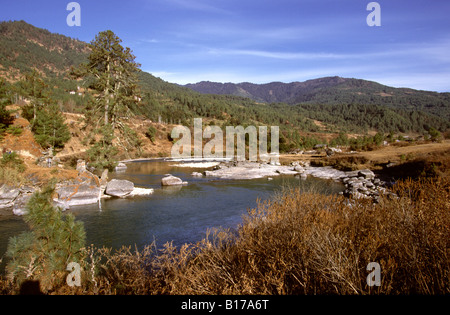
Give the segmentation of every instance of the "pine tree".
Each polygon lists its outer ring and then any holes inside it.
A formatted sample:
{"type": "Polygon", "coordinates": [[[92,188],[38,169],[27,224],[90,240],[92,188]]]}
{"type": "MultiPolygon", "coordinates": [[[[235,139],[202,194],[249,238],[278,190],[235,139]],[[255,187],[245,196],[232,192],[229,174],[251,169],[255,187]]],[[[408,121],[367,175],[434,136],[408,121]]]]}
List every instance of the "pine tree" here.
{"type": "Polygon", "coordinates": [[[84,78],[86,84],[96,92],[96,101],[97,107],[95,111],[103,114],[103,123],[105,126],[109,124],[116,128],[117,123],[121,116],[132,115],[130,110],[136,103],[137,97],[137,76],[139,64],[134,61],[135,57],[129,47],[125,48],[120,44],[122,40],[111,31],[107,30],[99,33],[89,45],[91,52],[88,58],[88,63],[82,65],[78,68],[72,70],[72,76],[79,78],[84,78]]]}
{"type": "Polygon", "coordinates": [[[30,105],[26,106],[23,110],[23,116],[31,122],[31,128],[33,128],[39,110],[42,109],[49,100],[49,96],[50,92],[47,85],[44,81],[40,75],[36,70],[32,70],[31,72],[27,72],[19,83],[19,87],[21,94],[30,100],[30,105]]]}
{"type": "Polygon", "coordinates": [[[6,268],[10,280],[19,285],[26,280],[38,280],[43,291],[47,292],[62,284],[65,279],[67,265],[72,262],[81,264],[84,258],[85,234],[83,223],[79,221],[75,221],[75,217],[71,214],[63,215],[60,209],[54,207],[52,203],[52,195],[54,191],[54,181],[40,192],[34,194],[27,205],[27,212],[25,220],[31,230],[16,237],[10,238],[6,255],[11,259],[6,268]]]}
{"type": "Polygon", "coordinates": [[[114,133],[117,129],[123,137],[124,141],[117,138],[118,142],[127,150],[128,144],[134,143],[138,146],[135,134],[121,121],[133,115],[138,99],[137,89],[139,64],[135,62],[135,57],[129,48],[124,48],[121,44],[122,40],[111,31],[107,30],[99,33],[89,45],[91,52],[88,58],[88,62],[71,71],[72,75],[77,78],[83,78],[88,88],[94,91],[94,97],[89,106],[91,107],[88,114],[90,120],[97,120],[97,126],[93,132],[102,134],[103,138],[87,151],[92,166],[99,167],[113,168],[115,164],[114,155],[118,152],[113,143],[114,133]]]}
{"type": "Polygon", "coordinates": [[[112,144],[113,136],[114,132],[111,125],[101,127],[99,131],[101,135],[101,139],[88,149],[86,153],[87,153],[91,166],[100,169],[109,169],[111,172],[117,164],[115,157],[119,150],[112,144]]]}
{"type": "Polygon", "coordinates": [[[50,147],[58,149],[59,148],[63,148],[65,143],[70,139],[70,132],[67,126],[64,121],[64,118],[57,104],[48,104],[46,107],[37,112],[34,122],[32,130],[34,132],[36,141],[44,148],[48,148],[50,147]]]}
{"type": "Polygon", "coordinates": [[[9,111],[7,109],[6,111],[6,106],[10,104],[10,99],[7,94],[7,87],[6,82],[2,79],[0,79],[0,136],[6,128],[12,123],[12,118],[9,111]]]}

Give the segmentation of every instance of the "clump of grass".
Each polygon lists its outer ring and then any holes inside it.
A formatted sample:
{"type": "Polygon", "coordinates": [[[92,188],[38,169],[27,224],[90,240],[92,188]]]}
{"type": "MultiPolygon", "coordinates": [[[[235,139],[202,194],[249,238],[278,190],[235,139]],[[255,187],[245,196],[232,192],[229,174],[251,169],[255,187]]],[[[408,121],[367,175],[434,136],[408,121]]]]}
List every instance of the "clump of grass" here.
{"type": "Polygon", "coordinates": [[[14,152],[7,152],[3,154],[0,160],[0,182],[2,182],[14,186],[19,186],[27,181],[23,174],[26,168],[25,164],[18,154],[14,152]]]}

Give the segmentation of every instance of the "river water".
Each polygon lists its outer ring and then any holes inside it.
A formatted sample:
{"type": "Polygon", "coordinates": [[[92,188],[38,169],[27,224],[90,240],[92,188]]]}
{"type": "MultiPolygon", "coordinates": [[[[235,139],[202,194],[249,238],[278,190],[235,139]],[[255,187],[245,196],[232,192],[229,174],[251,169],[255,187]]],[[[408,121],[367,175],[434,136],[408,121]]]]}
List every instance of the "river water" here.
{"type": "MultiPolygon", "coordinates": [[[[141,161],[127,164],[128,168],[123,172],[110,174],[110,178],[124,179],[132,181],[136,187],[153,188],[155,192],[149,196],[124,199],[102,199],[100,210],[98,205],[75,207],[69,210],[79,220],[83,221],[87,237],[87,243],[100,247],[104,246],[118,249],[123,245],[141,248],[155,241],[158,248],[172,240],[174,245],[179,246],[185,243],[194,243],[204,238],[208,229],[221,227],[236,229],[249,209],[256,207],[257,201],[271,198],[285,186],[307,189],[312,186],[326,194],[336,193],[344,189],[342,184],[327,180],[309,178],[305,180],[292,176],[278,176],[269,181],[267,178],[246,180],[225,180],[208,177],[194,177],[190,174],[195,171],[202,172],[205,168],[178,167],[176,162],[154,161],[141,161]],[[167,172],[189,183],[185,186],[161,188],[161,179],[167,172]]],[[[9,216],[0,216],[0,260],[6,251],[8,241],[10,237],[18,235],[27,229],[22,217],[9,216]]]]}

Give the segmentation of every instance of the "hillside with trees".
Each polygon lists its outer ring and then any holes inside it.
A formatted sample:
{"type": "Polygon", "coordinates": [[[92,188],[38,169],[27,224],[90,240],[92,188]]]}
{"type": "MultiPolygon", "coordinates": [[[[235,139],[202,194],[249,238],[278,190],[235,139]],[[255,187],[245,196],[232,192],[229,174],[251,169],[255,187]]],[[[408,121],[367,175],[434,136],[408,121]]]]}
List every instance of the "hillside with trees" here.
{"type": "Polygon", "coordinates": [[[431,137],[431,133],[444,134],[450,127],[450,94],[392,88],[370,81],[332,77],[287,84],[277,82],[261,85],[248,83],[236,84],[223,84],[207,82],[185,86],[169,83],[140,69],[130,48],[121,46],[121,40],[111,31],[100,32],[90,44],[32,26],[23,21],[0,22],[0,77],[4,79],[2,86],[2,131],[10,128],[9,132],[21,132],[11,127],[5,112],[6,104],[21,104],[22,114],[29,122],[36,139],[43,147],[63,148],[68,141],[77,141],[90,150],[86,152],[95,163],[103,164],[110,157],[118,154],[125,158],[138,157],[145,153],[142,149],[143,142],[155,148],[157,140],[163,140],[170,144],[170,125],[179,124],[193,126],[193,118],[203,118],[205,125],[229,126],[268,125],[281,127],[280,148],[282,152],[297,149],[308,149],[319,143],[325,143],[343,134],[359,135],[363,139],[371,139],[368,135],[378,133],[383,139],[398,134],[411,134],[431,137]],[[82,121],[69,132],[62,115],[77,115],[82,121]],[[107,37],[115,44],[106,48],[107,37]],[[103,162],[95,160],[103,155],[103,162]]]}
{"type": "Polygon", "coordinates": [[[285,103],[290,105],[303,104],[315,104],[330,105],[353,104],[378,105],[405,110],[416,110],[450,119],[450,93],[441,93],[403,88],[394,88],[370,81],[358,79],[337,77],[326,77],[302,82],[283,83],[275,82],[264,84],[240,83],[239,84],[227,83],[203,82],[185,85],[187,87],[204,94],[213,94],[245,96],[259,102],[270,103],[285,103]]]}

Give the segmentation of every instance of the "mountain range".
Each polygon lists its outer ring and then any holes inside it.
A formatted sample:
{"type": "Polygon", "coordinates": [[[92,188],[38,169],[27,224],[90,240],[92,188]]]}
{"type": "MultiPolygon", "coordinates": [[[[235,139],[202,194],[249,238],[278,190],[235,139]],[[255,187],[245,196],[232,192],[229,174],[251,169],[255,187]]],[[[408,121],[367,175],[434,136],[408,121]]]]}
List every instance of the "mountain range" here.
{"type": "Polygon", "coordinates": [[[270,103],[284,103],[292,105],[299,104],[353,104],[384,105],[397,108],[413,110],[422,110],[439,116],[444,114],[449,119],[448,110],[450,102],[450,93],[440,93],[428,91],[423,91],[406,88],[394,88],[375,82],[360,79],[346,78],[336,76],[314,79],[303,82],[294,82],[290,83],[274,82],[265,84],[241,83],[221,83],[205,81],[184,85],[195,91],[207,94],[234,95],[249,98],[257,102],[270,103]]]}

